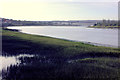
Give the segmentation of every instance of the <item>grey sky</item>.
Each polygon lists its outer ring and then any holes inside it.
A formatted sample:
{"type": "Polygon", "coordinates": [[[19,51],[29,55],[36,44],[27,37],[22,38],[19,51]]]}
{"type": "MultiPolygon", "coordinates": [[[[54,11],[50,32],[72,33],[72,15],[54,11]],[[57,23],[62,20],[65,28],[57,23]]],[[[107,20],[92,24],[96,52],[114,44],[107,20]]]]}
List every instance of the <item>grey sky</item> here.
{"type": "Polygon", "coordinates": [[[109,3],[108,0],[101,1],[93,0],[84,0],[84,3],[83,0],[48,0],[50,1],[46,0],[15,0],[3,0],[5,1],[1,1],[0,6],[1,12],[0,17],[10,18],[14,19],[29,20],[84,20],[107,19],[117,19],[118,17],[118,0],[109,0],[109,3]]]}

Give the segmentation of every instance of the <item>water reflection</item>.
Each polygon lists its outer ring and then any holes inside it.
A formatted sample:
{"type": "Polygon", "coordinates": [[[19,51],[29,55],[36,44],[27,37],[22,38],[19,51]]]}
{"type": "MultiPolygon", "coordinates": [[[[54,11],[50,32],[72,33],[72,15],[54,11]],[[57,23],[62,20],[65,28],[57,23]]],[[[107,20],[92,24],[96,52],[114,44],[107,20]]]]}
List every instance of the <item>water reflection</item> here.
{"type": "Polygon", "coordinates": [[[4,56],[0,56],[0,66],[1,64],[0,68],[0,72],[2,69],[6,69],[8,66],[17,64],[18,62],[18,61],[15,56],[9,57],[4,56]]]}
{"type": "Polygon", "coordinates": [[[20,58],[21,57],[25,58],[23,57],[34,57],[34,55],[26,54],[19,54],[21,55],[13,56],[0,56],[0,71],[8,69],[6,68],[12,65],[19,65],[20,63],[19,57],[20,58]]]}

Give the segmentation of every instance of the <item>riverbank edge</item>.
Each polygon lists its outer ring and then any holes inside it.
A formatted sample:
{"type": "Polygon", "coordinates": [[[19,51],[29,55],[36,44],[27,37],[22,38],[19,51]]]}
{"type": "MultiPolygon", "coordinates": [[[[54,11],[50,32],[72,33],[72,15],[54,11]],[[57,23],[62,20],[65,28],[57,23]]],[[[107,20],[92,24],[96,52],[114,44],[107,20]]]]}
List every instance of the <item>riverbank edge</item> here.
{"type": "MultiPolygon", "coordinates": [[[[80,42],[86,44],[88,44],[96,46],[101,46],[105,47],[118,48],[118,46],[115,46],[107,44],[103,44],[91,42],[83,41],[72,40],[63,38],[60,38],[48,36],[44,36],[45,37],[49,37],[52,38],[65,40],[75,42],[80,42]]],[[[11,29],[9,27],[5,28],[2,28],[5,30],[14,31],[27,34],[30,34],[29,33],[22,32],[20,29],[11,29]]],[[[38,34],[31,34],[29,35],[36,35],[38,34]]],[[[43,36],[43,35],[37,35],[39,36],[43,36]]],[[[89,27],[88,26],[88,28],[89,28],[89,27]]],[[[92,27],[91,26],[91,28],[92,28],[92,27]]]]}
{"type": "Polygon", "coordinates": [[[70,42],[71,42],[75,43],[73,42],[78,43],[85,45],[93,46],[97,47],[108,48],[118,49],[120,48],[115,46],[104,44],[102,44],[91,42],[80,41],[72,40],[61,38],[52,37],[48,36],[45,36],[33,34],[29,34],[22,32],[20,31],[22,30],[12,29],[4,28],[6,29],[2,29],[6,31],[16,32],[22,34],[34,36],[44,37],[52,39],[60,40],[70,42]]]}

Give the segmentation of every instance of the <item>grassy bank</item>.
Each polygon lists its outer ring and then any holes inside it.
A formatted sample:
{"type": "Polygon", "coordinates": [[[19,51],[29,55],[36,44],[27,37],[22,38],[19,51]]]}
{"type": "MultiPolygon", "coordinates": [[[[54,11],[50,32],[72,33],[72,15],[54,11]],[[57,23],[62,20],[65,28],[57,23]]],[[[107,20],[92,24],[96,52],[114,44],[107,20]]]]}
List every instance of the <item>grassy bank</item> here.
{"type": "Polygon", "coordinates": [[[8,72],[7,75],[4,75],[4,79],[5,78],[8,80],[71,80],[90,79],[103,79],[116,79],[116,80],[120,79],[119,75],[120,71],[119,69],[120,65],[120,59],[119,61],[120,53],[120,49],[118,48],[112,48],[99,46],[95,46],[79,42],[75,42],[47,37],[35,35],[26,34],[18,32],[6,30],[3,30],[3,35],[2,33],[3,41],[3,55],[9,55],[28,54],[36,54],[38,55],[31,58],[27,57],[23,58],[21,57],[20,59],[22,63],[19,65],[12,66],[10,67],[8,72]]]}

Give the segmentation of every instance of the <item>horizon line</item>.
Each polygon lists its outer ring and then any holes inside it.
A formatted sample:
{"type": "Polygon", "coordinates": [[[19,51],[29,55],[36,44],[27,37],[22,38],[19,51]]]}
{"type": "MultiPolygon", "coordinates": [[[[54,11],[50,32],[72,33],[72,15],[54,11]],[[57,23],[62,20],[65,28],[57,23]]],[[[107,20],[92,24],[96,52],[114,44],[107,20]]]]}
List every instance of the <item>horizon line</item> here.
{"type": "MultiPolygon", "coordinates": [[[[20,20],[21,21],[81,21],[94,20],[120,20],[118,19],[82,19],[76,20],[78,19],[74,20],[28,20],[18,19],[6,18],[2,18],[4,19],[16,20],[16,21],[20,20]]],[[[0,17],[1,18],[3,17],[0,17]]]]}

